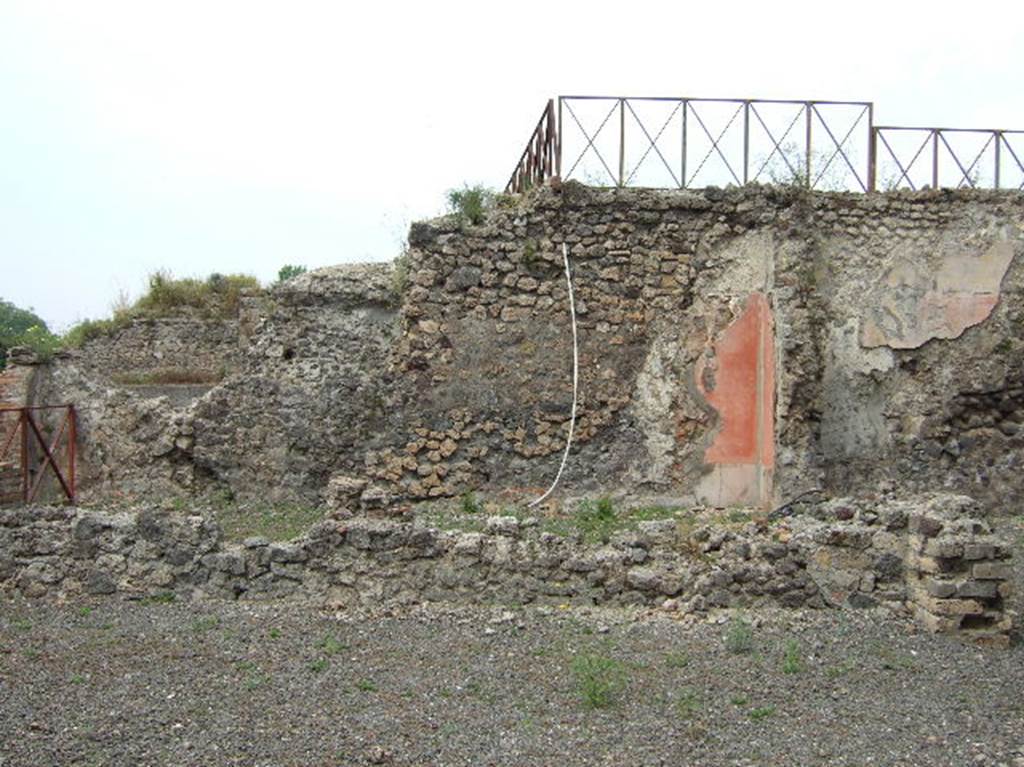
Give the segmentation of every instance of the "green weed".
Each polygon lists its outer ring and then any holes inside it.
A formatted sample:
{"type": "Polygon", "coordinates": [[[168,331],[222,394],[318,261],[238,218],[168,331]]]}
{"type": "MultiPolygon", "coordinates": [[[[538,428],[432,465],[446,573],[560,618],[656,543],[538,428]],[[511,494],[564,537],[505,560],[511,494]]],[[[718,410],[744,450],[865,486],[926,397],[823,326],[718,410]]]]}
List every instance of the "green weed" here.
{"type": "Polygon", "coordinates": [[[749,718],[754,721],[759,721],[772,716],[775,712],[775,706],[762,706],[750,710],[748,713],[749,718]]]}
{"type": "Polygon", "coordinates": [[[461,512],[464,514],[480,514],[483,510],[483,506],[478,500],[475,494],[468,490],[461,498],[460,505],[461,512]]]}
{"type": "Polygon", "coordinates": [[[205,279],[193,278],[175,278],[167,271],[161,270],[150,274],[147,292],[133,303],[123,300],[114,306],[110,319],[86,320],[71,328],[61,339],[62,346],[78,347],[95,338],[109,335],[128,326],[135,319],[148,319],[170,317],[199,317],[207,319],[230,319],[237,316],[243,291],[258,290],[260,285],[254,276],[235,274],[230,275],[212,274],[205,279]]]}
{"type": "Polygon", "coordinates": [[[730,702],[735,706],[739,707],[743,707],[749,704],[749,698],[745,695],[739,694],[731,697],[730,702]]]}
{"type": "Polygon", "coordinates": [[[667,655],[665,659],[665,664],[670,668],[683,668],[689,665],[691,660],[688,654],[681,652],[675,652],[667,655]]]}
{"type": "Polygon", "coordinates": [[[617,518],[611,498],[604,497],[595,502],[587,501],[580,504],[575,516],[575,525],[583,535],[585,541],[592,543],[599,542],[606,543],[617,527],[617,518]]]}
{"type": "Polygon", "coordinates": [[[216,616],[207,616],[197,619],[192,623],[193,632],[200,633],[212,630],[216,628],[220,625],[220,618],[216,616]]]}
{"type": "Polygon", "coordinates": [[[782,669],[783,673],[790,674],[800,673],[803,669],[803,664],[800,645],[796,640],[788,640],[785,646],[783,658],[782,669]]]}
{"type": "Polygon", "coordinates": [[[486,213],[494,204],[494,191],[480,185],[469,186],[465,185],[460,189],[448,190],[447,199],[449,213],[456,215],[463,224],[478,225],[482,223],[486,213]]]}
{"type": "Polygon", "coordinates": [[[597,654],[585,653],[574,656],[571,663],[571,670],[575,680],[577,692],[585,706],[589,708],[605,708],[614,704],[626,685],[626,672],[622,663],[612,658],[597,654]]]}
{"type": "Polygon", "coordinates": [[[279,269],[277,281],[278,283],[282,283],[301,275],[307,273],[307,267],[300,265],[296,265],[286,264],[279,269]]]}
{"type": "Polygon", "coordinates": [[[733,617],[729,623],[725,637],[725,646],[728,652],[732,654],[748,654],[752,652],[754,647],[754,633],[752,625],[742,618],[738,617],[733,617]]]}
{"type": "Polygon", "coordinates": [[[681,718],[688,719],[695,715],[701,708],[701,701],[698,693],[690,688],[685,688],[677,694],[675,706],[678,714],[681,718]]]}
{"type": "Polygon", "coordinates": [[[372,681],[363,679],[356,682],[356,688],[363,692],[376,692],[378,688],[372,681]]]}
{"type": "Polygon", "coordinates": [[[324,658],[317,658],[309,663],[308,666],[309,670],[314,673],[319,673],[325,670],[329,664],[328,660],[324,658]]]}
{"type": "Polygon", "coordinates": [[[347,645],[331,635],[327,635],[317,644],[326,655],[334,655],[339,654],[349,649],[347,645]]]}

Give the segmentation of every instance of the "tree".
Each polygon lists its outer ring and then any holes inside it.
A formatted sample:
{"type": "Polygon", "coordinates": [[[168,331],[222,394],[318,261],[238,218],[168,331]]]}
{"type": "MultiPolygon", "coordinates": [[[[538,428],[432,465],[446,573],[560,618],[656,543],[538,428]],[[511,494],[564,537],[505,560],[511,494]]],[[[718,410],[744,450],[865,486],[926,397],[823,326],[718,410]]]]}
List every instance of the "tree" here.
{"type": "Polygon", "coordinates": [[[32,311],[20,308],[7,301],[0,299],[0,368],[6,367],[7,353],[10,348],[18,346],[28,346],[45,356],[52,352],[59,343],[59,338],[50,331],[45,322],[32,311]]]}

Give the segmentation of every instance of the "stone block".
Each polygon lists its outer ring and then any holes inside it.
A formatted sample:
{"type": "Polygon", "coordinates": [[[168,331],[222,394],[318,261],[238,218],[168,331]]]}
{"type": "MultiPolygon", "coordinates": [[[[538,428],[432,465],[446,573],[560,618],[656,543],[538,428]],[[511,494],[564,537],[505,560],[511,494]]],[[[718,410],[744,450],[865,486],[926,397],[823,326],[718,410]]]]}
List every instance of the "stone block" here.
{"type": "Polygon", "coordinates": [[[946,617],[972,615],[982,615],[985,611],[985,606],[977,600],[952,598],[944,599],[937,599],[929,597],[918,598],[918,603],[934,615],[946,617]]]}
{"type": "Polygon", "coordinates": [[[911,569],[922,573],[935,574],[954,572],[956,568],[956,561],[947,560],[918,554],[912,552],[908,554],[906,562],[907,566],[911,569]]]}
{"type": "Polygon", "coordinates": [[[933,633],[943,633],[952,632],[958,630],[960,625],[960,617],[948,617],[935,615],[924,608],[920,606],[915,606],[914,611],[915,620],[925,629],[933,633]]]}
{"type": "Polygon", "coordinates": [[[963,558],[969,560],[975,560],[992,559],[996,556],[997,548],[995,545],[987,543],[976,543],[968,543],[964,545],[964,549],[963,558]]]}
{"type": "Polygon", "coordinates": [[[958,593],[957,585],[953,582],[928,578],[924,582],[924,588],[930,596],[941,599],[952,597],[958,593]]]}
{"type": "Polygon", "coordinates": [[[980,562],[973,565],[972,571],[974,579],[985,580],[1009,580],[1012,576],[1012,569],[1009,564],[990,562],[980,562]]]}
{"type": "Polygon", "coordinates": [[[93,571],[87,578],[84,585],[85,593],[96,595],[107,595],[115,593],[117,589],[115,580],[109,572],[93,571]]]}
{"type": "Polygon", "coordinates": [[[994,581],[985,581],[972,580],[961,583],[956,590],[957,596],[962,598],[985,599],[991,599],[997,597],[997,583],[994,581]]]}
{"type": "Polygon", "coordinates": [[[920,514],[911,514],[908,523],[908,528],[911,533],[920,535],[925,538],[931,538],[936,536],[942,532],[944,526],[942,521],[926,515],[920,514]]]}
{"type": "Polygon", "coordinates": [[[953,559],[963,557],[964,551],[964,545],[962,541],[942,538],[943,539],[931,539],[927,541],[924,547],[923,552],[926,556],[931,557],[945,559],[953,559]]]}

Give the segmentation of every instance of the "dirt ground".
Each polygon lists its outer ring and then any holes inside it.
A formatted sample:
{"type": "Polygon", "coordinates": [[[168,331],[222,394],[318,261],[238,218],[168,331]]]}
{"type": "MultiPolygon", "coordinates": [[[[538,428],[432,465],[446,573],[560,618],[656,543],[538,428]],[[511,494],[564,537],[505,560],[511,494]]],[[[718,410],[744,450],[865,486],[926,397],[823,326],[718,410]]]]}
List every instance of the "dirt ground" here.
{"type": "Polygon", "coordinates": [[[464,608],[428,606],[381,612],[335,614],[297,603],[130,601],[111,599],[61,604],[0,600],[0,766],[59,765],[703,765],[1024,765],[1024,646],[988,651],[921,633],[910,623],[875,611],[725,613],[689,623],[660,612],[568,608],[464,608]]]}

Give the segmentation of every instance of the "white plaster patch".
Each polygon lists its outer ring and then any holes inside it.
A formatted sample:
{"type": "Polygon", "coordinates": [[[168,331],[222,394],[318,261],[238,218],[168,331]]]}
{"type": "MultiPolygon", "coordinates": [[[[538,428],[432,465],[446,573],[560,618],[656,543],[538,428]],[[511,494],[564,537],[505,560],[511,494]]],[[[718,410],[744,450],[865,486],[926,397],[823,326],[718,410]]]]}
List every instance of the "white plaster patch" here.
{"type": "Polygon", "coordinates": [[[869,298],[870,306],[862,320],[860,342],[865,348],[888,347],[896,349],[916,349],[932,339],[956,339],[967,329],[986,320],[998,302],[1001,282],[1014,256],[1014,242],[1002,239],[977,256],[962,252],[944,254],[936,265],[924,261],[899,260],[884,276],[869,298]]]}
{"type": "Polygon", "coordinates": [[[632,407],[638,425],[645,435],[645,454],[634,464],[641,481],[660,484],[669,482],[675,444],[674,421],[671,415],[675,392],[679,385],[672,368],[678,344],[676,339],[667,338],[665,332],[655,338],[636,380],[636,386],[632,407]]]}
{"type": "Polygon", "coordinates": [[[769,288],[774,259],[775,243],[774,238],[770,232],[761,231],[746,234],[731,241],[723,248],[716,250],[716,257],[727,264],[715,284],[722,288],[721,292],[714,290],[707,290],[707,296],[722,294],[730,296],[746,296],[754,292],[763,292],[769,288]]]}

